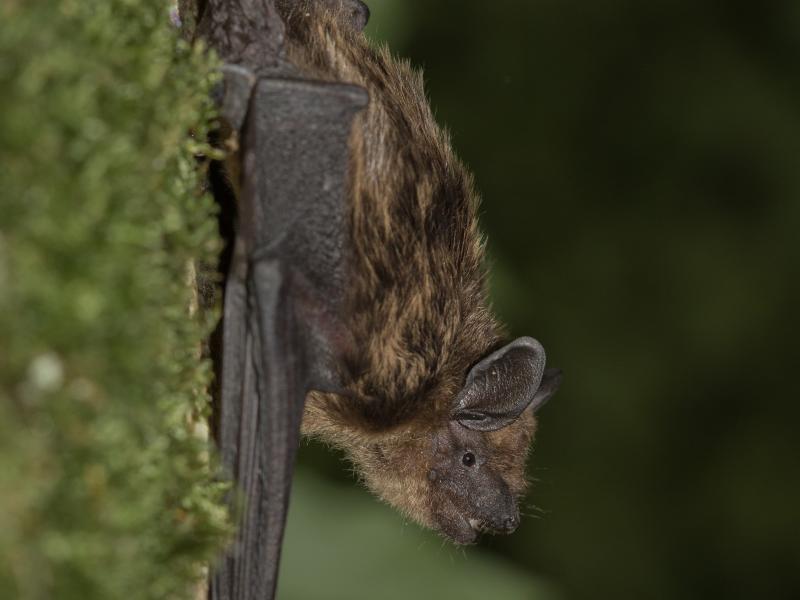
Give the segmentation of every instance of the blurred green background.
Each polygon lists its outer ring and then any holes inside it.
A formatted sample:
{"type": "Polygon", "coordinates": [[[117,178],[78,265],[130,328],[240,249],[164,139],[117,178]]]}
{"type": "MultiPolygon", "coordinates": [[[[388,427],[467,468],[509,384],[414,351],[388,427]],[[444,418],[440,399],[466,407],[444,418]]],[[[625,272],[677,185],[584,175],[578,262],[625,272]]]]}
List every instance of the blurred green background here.
{"type": "Polygon", "coordinates": [[[800,303],[800,4],[795,0],[753,1],[635,0],[372,0],[369,33],[424,70],[436,116],[452,131],[457,151],[473,169],[483,197],[482,222],[490,240],[494,305],[515,335],[534,334],[548,349],[549,361],[567,372],[563,391],[543,410],[530,471],[535,480],[522,526],[512,537],[487,538],[477,547],[459,550],[406,522],[358,488],[341,458],[313,445],[303,447],[288,529],[281,589],[284,598],[800,598],[800,399],[796,315],[800,303]]]}

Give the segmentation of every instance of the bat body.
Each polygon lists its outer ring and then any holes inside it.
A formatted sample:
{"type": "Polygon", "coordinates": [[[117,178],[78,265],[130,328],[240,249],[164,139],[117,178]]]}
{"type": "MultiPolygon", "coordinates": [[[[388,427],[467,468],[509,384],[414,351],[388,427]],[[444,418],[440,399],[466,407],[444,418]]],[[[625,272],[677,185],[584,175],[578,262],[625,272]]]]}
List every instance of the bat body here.
{"type": "MultiPolygon", "coordinates": [[[[453,153],[447,134],[436,124],[424,92],[421,75],[383,49],[373,48],[359,31],[366,19],[358,9],[363,4],[334,1],[278,4],[286,24],[286,56],[309,79],[359,85],[370,95],[367,107],[356,116],[351,133],[346,219],[327,242],[342,251],[344,280],[334,312],[316,301],[307,303],[305,315],[326,341],[326,353],[335,357],[336,385],[323,392],[314,388],[306,398],[302,432],[345,450],[368,488],[403,514],[459,543],[472,543],[481,531],[512,532],[519,523],[517,501],[526,488],[525,460],[535,427],[534,413],[557,389],[561,374],[545,367],[544,349],[530,337],[508,342],[488,305],[483,243],[476,217],[478,198],[469,172],[453,153]]],[[[318,287],[312,277],[298,289],[318,287]]]]}
{"type": "Polygon", "coordinates": [[[526,488],[525,461],[536,424],[534,413],[559,388],[560,371],[546,368],[544,348],[527,336],[509,342],[488,307],[483,244],[476,217],[478,199],[469,173],[452,151],[448,137],[434,122],[419,74],[384,50],[371,47],[360,33],[370,13],[360,0],[208,0],[196,3],[197,32],[223,60],[223,82],[215,94],[225,125],[218,134],[230,150],[226,168],[212,162],[209,183],[220,208],[220,231],[228,243],[218,265],[224,277],[223,319],[209,341],[216,377],[213,429],[223,467],[235,481],[244,502],[236,538],[214,569],[209,585],[211,600],[248,600],[274,597],[295,457],[301,431],[345,450],[368,488],[409,517],[460,544],[472,543],[482,531],[510,533],[520,523],[517,502],[526,488]]]}

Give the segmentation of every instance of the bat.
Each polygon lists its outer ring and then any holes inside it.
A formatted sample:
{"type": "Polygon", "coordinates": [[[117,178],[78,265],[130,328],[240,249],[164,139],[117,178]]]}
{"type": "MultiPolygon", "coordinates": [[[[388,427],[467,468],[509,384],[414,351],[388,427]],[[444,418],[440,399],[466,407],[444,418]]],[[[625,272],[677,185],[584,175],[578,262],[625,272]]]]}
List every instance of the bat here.
{"type": "Polygon", "coordinates": [[[507,342],[488,305],[483,244],[476,217],[478,198],[470,173],[453,152],[447,135],[436,123],[424,91],[421,75],[383,49],[372,46],[347,16],[364,14],[346,3],[339,13],[336,2],[293,4],[286,14],[288,59],[311,78],[355,84],[367,90],[371,101],[355,119],[351,136],[349,229],[342,234],[349,250],[347,283],[338,344],[341,391],[336,393],[310,392],[303,417],[303,433],[345,450],[369,489],[408,517],[461,544],[473,542],[481,531],[511,533],[519,523],[517,500],[525,490],[525,459],[535,427],[534,412],[557,391],[561,372],[545,368],[545,350],[530,336],[507,342]]]}
{"type": "Polygon", "coordinates": [[[526,489],[525,461],[536,425],[535,413],[559,388],[562,372],[547,367],[543,345],[529,336],[509,341],[488,305],[483,239],[477,223],[478,198],[471,175],[453,151],[447,134],[437,125],[426,98],[420,74],[382,48],[373,47],[361,33],[370,11],[358,0],[264,0],[260,2],[209,0],[198,30],[225,59],[225,88],[219,100],[228,123],[239,135],[241,152],[230,156],[235,167],[211,176],[229,238],[229,254],[223,258],[226,281],[218,365],[220,406],[216,434],[225,467],[234,474],[247,502],[239,538],[211,580],[212,599],[263,598],[273,594],[299,431],[344,450],[369,489],[405,515],[460,545],[474,542],[481,532],[510,533],[519,525],[518,500],[526,489]]]}

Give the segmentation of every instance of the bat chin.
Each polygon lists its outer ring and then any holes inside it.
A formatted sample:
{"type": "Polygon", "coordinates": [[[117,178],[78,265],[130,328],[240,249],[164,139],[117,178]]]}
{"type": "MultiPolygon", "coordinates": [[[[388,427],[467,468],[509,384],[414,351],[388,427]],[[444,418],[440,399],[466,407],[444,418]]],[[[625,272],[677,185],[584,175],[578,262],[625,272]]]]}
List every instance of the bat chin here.
{"type": "Polygon", "coordinates": [[[449,540],[455,544],[460,545],[470,545],[476,543],[481,531],[480,523],[474,519],[460,518],[455,522],[451,522],[449,527],[441,529],[441,533],[449,540]]]}

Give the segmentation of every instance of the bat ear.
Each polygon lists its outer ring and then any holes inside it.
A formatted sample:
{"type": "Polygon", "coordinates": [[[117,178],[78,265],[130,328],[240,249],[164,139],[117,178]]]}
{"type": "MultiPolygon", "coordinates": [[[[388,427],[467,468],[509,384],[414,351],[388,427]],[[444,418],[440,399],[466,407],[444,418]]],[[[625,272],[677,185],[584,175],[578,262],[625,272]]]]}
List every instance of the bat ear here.
{"type": "Polygon", "coordinates": [[[556,369],[545,370],[545,351],[538,341],[529,337],[523,337],[515,340],[484,358],[470,370],[464,387],[455,399],[452,414],[452,418],[468,429],[483,431],[497,430],[513,422],[529,405],[534,411],[546,402],[555,392],[561,382],[561,372],[556,369]]]}
{"type": "Polygon", "coordinates": [[[556,392],[560,387],[563,377],[563,373],[561,369],[555,368],[547,368],[544,372],[540,386],[535,395],[530,405],[531,409],[535,412],[545,404],[556,392]]]}

